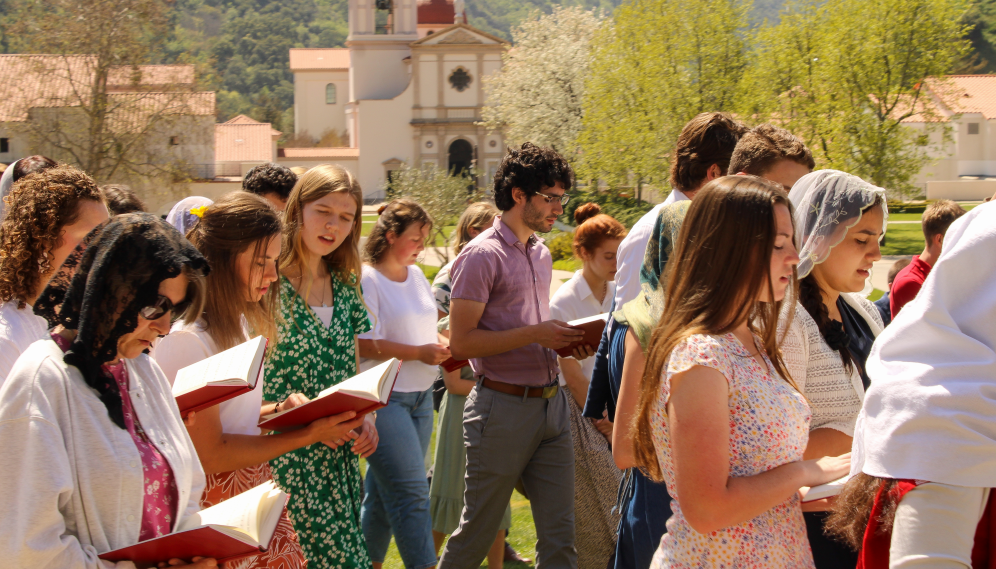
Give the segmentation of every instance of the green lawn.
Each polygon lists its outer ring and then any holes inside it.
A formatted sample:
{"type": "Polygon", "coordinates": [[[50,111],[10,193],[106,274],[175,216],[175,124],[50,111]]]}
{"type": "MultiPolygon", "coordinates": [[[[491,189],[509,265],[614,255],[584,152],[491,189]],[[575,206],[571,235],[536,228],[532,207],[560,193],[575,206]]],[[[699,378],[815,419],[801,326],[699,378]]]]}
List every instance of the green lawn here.
{"type": "Polygon", "coordinates": [[[887,231],[885,239],[885,243],[881,248],[882,255],[912,255],[919,254],[924,249],[925,241],[920,224],[890,224],[887,231]]]}
{"type": "Polygon", "coordinates": [[[553,269],[573,272],[582,268],[584,263],[578,259],[573,257],[570,259],[566,259],[555,261],[553,263],[553,269]]]}

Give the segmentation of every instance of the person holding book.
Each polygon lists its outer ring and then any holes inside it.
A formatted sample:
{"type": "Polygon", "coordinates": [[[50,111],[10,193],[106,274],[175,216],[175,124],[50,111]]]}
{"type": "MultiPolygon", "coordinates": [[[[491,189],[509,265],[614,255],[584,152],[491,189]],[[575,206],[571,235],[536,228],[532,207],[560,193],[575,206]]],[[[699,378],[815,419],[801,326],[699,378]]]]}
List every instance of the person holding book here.
{"type": "MultiPolygon", "coordinates": [[[[619,514],[614,511],[622,472],[615,465],[608,443],[612,432],[612,422],[609,418],[591,419],[582,416],[594,364],[594,357],[579,361],[572,358],[557,357],[561,372],[561,386],[569,390],[570,420],[574,450],[576,547],[578,555],[578,567],[582,569],[604,569],[615,547],[619,514]]],[[[574,218],[577,225],[574,231],[573,245],[574,253],[583,263],[583,268],[579,270],[555,292],[550,301],[550,316],[556,320],[571,321],[606,313],[610,310],[615,292],[616,250],[627,232],[620,222],[609,216],[600,213],[600,207],[593,202],[576,207],[574,218]]]]}
{"type": "Polygon", "coordinates": [[[875,342],[866,364],[871,381],[854,432],[852,475],[837,499],[827,529],[845,538],[859,554],[862,568],[881,569],[993,567],[996,562],[993,528],[996,521],[996,503],[991,495],[996,484],[996,428],[992,419],[996,411],[992,388],[996,370],[996,265],[991,254],[996,249],[996,205],[985,202],[955,221],[945,233],[943,249],[918,295],[903,308],[875,342]]]}
{"type": "MultiPolygon", "coordinates": [[[[467,365],[458,370],[450,371],[440,368],[446,391],[439,406],[433,467],[429,493],[435,551],[439,551],[446,537],[458,527],[464,504],[464,495],[466,467],[466,451],[463,438],[463,412],[467,397],[475,385],[472,369],[467,365]]],[[[499,210],[490,202],[478,202],[470,205],[461,215],[453,232],[453,250],[455,258],[475,238],[492,223],[499,210]]],[[[450,271],[455,261],[451,261],[438,272],[432,284],[439,320],[437,325],[440,335],[449,339],[449,317],[451,286],[450,271]]],[[[506,556],[506,536],[511,524],[511,505],[506,508],[494,542],[487,556],[489,567],[501,567],[506,557],[513,561],[513,556],[506,556]]]]}
{"type": "MultiPolygon", "coordinates": [[[[206,297],[204,311],[194,320],[177,322],[169,335],[158,341],[153,356],[172,385],[179,370],[244,342],[256,335],[277,339],[275,318],[279,305],[277,262],[280,252],[281,216],[262,197],[246,192],[232,192],[208,207],[187,237],[206,258],[213,269],[206,279],[206,297]]],[[[269,461],[288,452],[323,441],[344,438],[363,422],[352,412],[317,420],[302,429],[264,436],[257,425],[262,416],[291,408],[308,400],[302,394],[293,394],[284,401],[270,402],[263,400],[265,378],[260,377],[252,391],[198,412],[195,424],[187,427],[207,475],[207,485],[200,503],[205,508],[226,500],[272,479],[269,461]]],[[[307,563],[290,519],[284,514],[267,552],[247,562],[240,562],[239,568],[298,569],[307,563]]]]}
{"type": "MultiPolygon", "coordinates": [[[[288,198],[279,263],[280,316],[276,338],[265,366],[264,400],[281,403],[299,393],[312,400],[322,391],[358,373],[357,335],[371,329],[359,286],[362,268],[358,247],[362,218],[362,190],[353,175],[338,165],[319,165],[302,175],[288,198]]],[[[362,486],[359,457],[368,458],[377,448],[378,438],[374,414],[367,414],[360,426],[346,436],[293,450],[270,461],[275,481],[292,496],[288,508],[306,558],[312,563],[335,568],[369,568],[370,560],[360,525],[362,486]]]]}
{"type": "Polygon", "coordinates": [[[377,452],[369,458],[362,514],[362,525],[375,569],[379,569],[387,553],[392,533],[405,566],[410,569],[424,569],[436,566],[437,558],[432,537],[432,521],[429,510],[429,491],[425,465],[433,425],[432,385],[438,372],[436,366],[451,356],[449,350],[437,335],[437,310],[430,283],[415,263],[424,246],[433,222],[421,206],[409,199],[396,199],[381,208],[379,217],[366,242],[362,282],[365,299],[373,329],[358,336],[362,368],[370,367],[392,357],[404,361],[388,406],[378,412],[378,428],[381,438],[377,452]]]}
{"type": "MultiPolygon", "coordinates": [[[[801,244],[798,276],[800,280],[798,298],[783,310],[779,325],[783,338],[782,351],[787,370],[811,405],[812,413],[809,442],[804,455],[807,459],[840,455],[851,450],[854,427],[869,381],[865,363],[875,338],[882,332],[884,324],[875,305],[860,295],[874,262],[881,258],[879,242],[887,225],[886,192],[856,176],[833,170],[821,170],[802,177],[789,194],[795,213],[795,223],[801,244]]],[[[817,569],[853,569],[857,562],[856,554],[843,543],[826,535],[824,525],[827,503],[808,503],[804,517],[817,569]]]]}
{"type": "MultiPolygon", "coordinates": [[[[110,567],[98,555],[171,533],[196,511],[206,481],[194,446],[185,429],[167,381],[159,367],[145,352],[156,338],[168,333],[172,319],[199,314],[203,303],[202,279],[209,271],[206,259],[166,222],[151,214],[124,214],[91,231],[85,242],[68,257],[34,306],[53,328],[49,339],[33,343],[20,357],[0,391],[0,450],[7,459],[0,462],[0,476],[6,487],[0,494],[0,510],[4,515],[4,528],[0,535],[0,558],[6,566],[45,569],[91,569],[110,567]]],[[[215,560],[161,560],[175,566],[214,567],[215,560]]],[[[133,569],[136,564],[122,561],[116,567],[133,569]]]]}
{"type": "Polygon", "coordinates": [[[791,206],[784,192],[763,179],[751,176],[726,176],[709,183],[692,202],[681,229],[673,260],[682,270],[667,272],[662,314],[651,338],[635,424],[634,449],[638,464],[656,481],[665,480],[674,510],[651,567],[697,567],[708,566],[794,568],[813,567],[800,505],[799,488],[827,483],[847,473],[849,456],[803,460],[809,432],[809,406],[788,375],[777,345],[777,320],[783,297],[792,285],[797,262],[791,206]]]}
{"type": "Polygon", "coordinates": [[[34,314],[32,308],[50,278],[79,243],[92,229],[109,217],[102,195],[94,181],[83,172],[71,166],[61,164],[19,179],[8,197],[10,206],[0,228],[0,303],[0,385],[5,380],[17,359],[32,343],[45,337],[48,328],[43,318],[34,314]]]}
{"type": "MultiPolygon", "coordinates": [[[[494,193],[496,206],[503,212],[488,229],[466,246],[454,263],[450,314],[451,348],[454,359],[469,359],[478,383],[468,397],[464,413],[464,437],[467,454],[465,505],[458,528],[445,545],[440,567],[468,569],[478,567],[490,549],[515,485],[521,480],[531,502],[538,537],[537,548],[538,563],[545,567],[576,567],[574,520],[574,459],[566,392],[559,389],[555,349],[565,348],[584,337],[584,332],[549,318],[549,294],[553,263],[549,251],[535,232],[549,232],[569,198],[566,194],[573,184],[573,172],[568,163],[553,150],[528,143],[507,153],[495,174],[494,193]]],[[[593,351],[583,344],[574,353],[581,360],[593,351]]]]}

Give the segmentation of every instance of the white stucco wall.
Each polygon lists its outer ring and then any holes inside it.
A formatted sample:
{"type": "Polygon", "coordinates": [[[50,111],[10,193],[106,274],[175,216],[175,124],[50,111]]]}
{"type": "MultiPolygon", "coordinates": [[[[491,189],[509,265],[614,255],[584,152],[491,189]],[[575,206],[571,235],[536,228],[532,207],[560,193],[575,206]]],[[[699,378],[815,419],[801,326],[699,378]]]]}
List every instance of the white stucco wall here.
{"type": "Polygon", "coordinates": [[[396,159],[410,164],[413,147],[413,131],[410,124],[413,101],[413,90],[410,86],[396,98],[389,100],[364,100],[359,102],[357,107],[359,114],[358,120],[361,149],[358,178],[364,193],[365,197],[382,196],[386,178],[384,162],[392,159],[396,159]]]}
{"type": "Polygon", "coordinates": [[[317,139],[330,129],[340,132],[347,130],[345,108],[350,98],[349,70],[332,70],[330,71],[298,71],[294,73],[295,101],[295,120],[294,131],[299,134],[305,131],[317,139]],[[326,104],[326,87],[330,82],[336,86],[336,104],[326,104]]]}

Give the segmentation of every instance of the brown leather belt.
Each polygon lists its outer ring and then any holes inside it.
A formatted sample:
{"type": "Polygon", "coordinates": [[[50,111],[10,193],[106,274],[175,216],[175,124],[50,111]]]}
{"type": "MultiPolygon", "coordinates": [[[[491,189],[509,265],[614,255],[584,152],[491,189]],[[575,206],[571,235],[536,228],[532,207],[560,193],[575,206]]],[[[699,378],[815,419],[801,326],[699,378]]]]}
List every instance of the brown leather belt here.
{"type": "Polygon", "coordinates": [[[521,397],[525,394],[526,397],[541,397],[545,399],[552,398],[558,393],[559,385],[555,384],[551,386],[541,387],[532,387],[528,388],[524,386],[510,384],[489,379],[485,377],[482,381],[483,386],[492,390],[505,394],[521,397]]]}

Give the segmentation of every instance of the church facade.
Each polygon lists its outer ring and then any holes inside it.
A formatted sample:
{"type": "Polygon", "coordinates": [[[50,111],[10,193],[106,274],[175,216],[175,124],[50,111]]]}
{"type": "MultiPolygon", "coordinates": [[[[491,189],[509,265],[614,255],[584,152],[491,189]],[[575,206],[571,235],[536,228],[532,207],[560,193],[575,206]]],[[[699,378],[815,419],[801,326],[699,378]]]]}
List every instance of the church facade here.
{"type": "Polygon", "coordinates": [[[345,48],[321,49],[291,49],[290,59],[295,85],[295,132],[321,138],[333,131],[348,142],[351,153],[342,148],[290,148],[281,150],[280,164],[308,166],[325,161],[338,162],[356,174],[368,200],[381,198],[393,172],[404,165],[432,164],[456,172],[475,166],[479,185],[488,187],[505,149],[501,132],[489,132],[478,124],[485,99],[483,79],[501,68],[501,57],[509,43],[466,24],[462,0],[349,0],[349,34],[345,48]]]}

